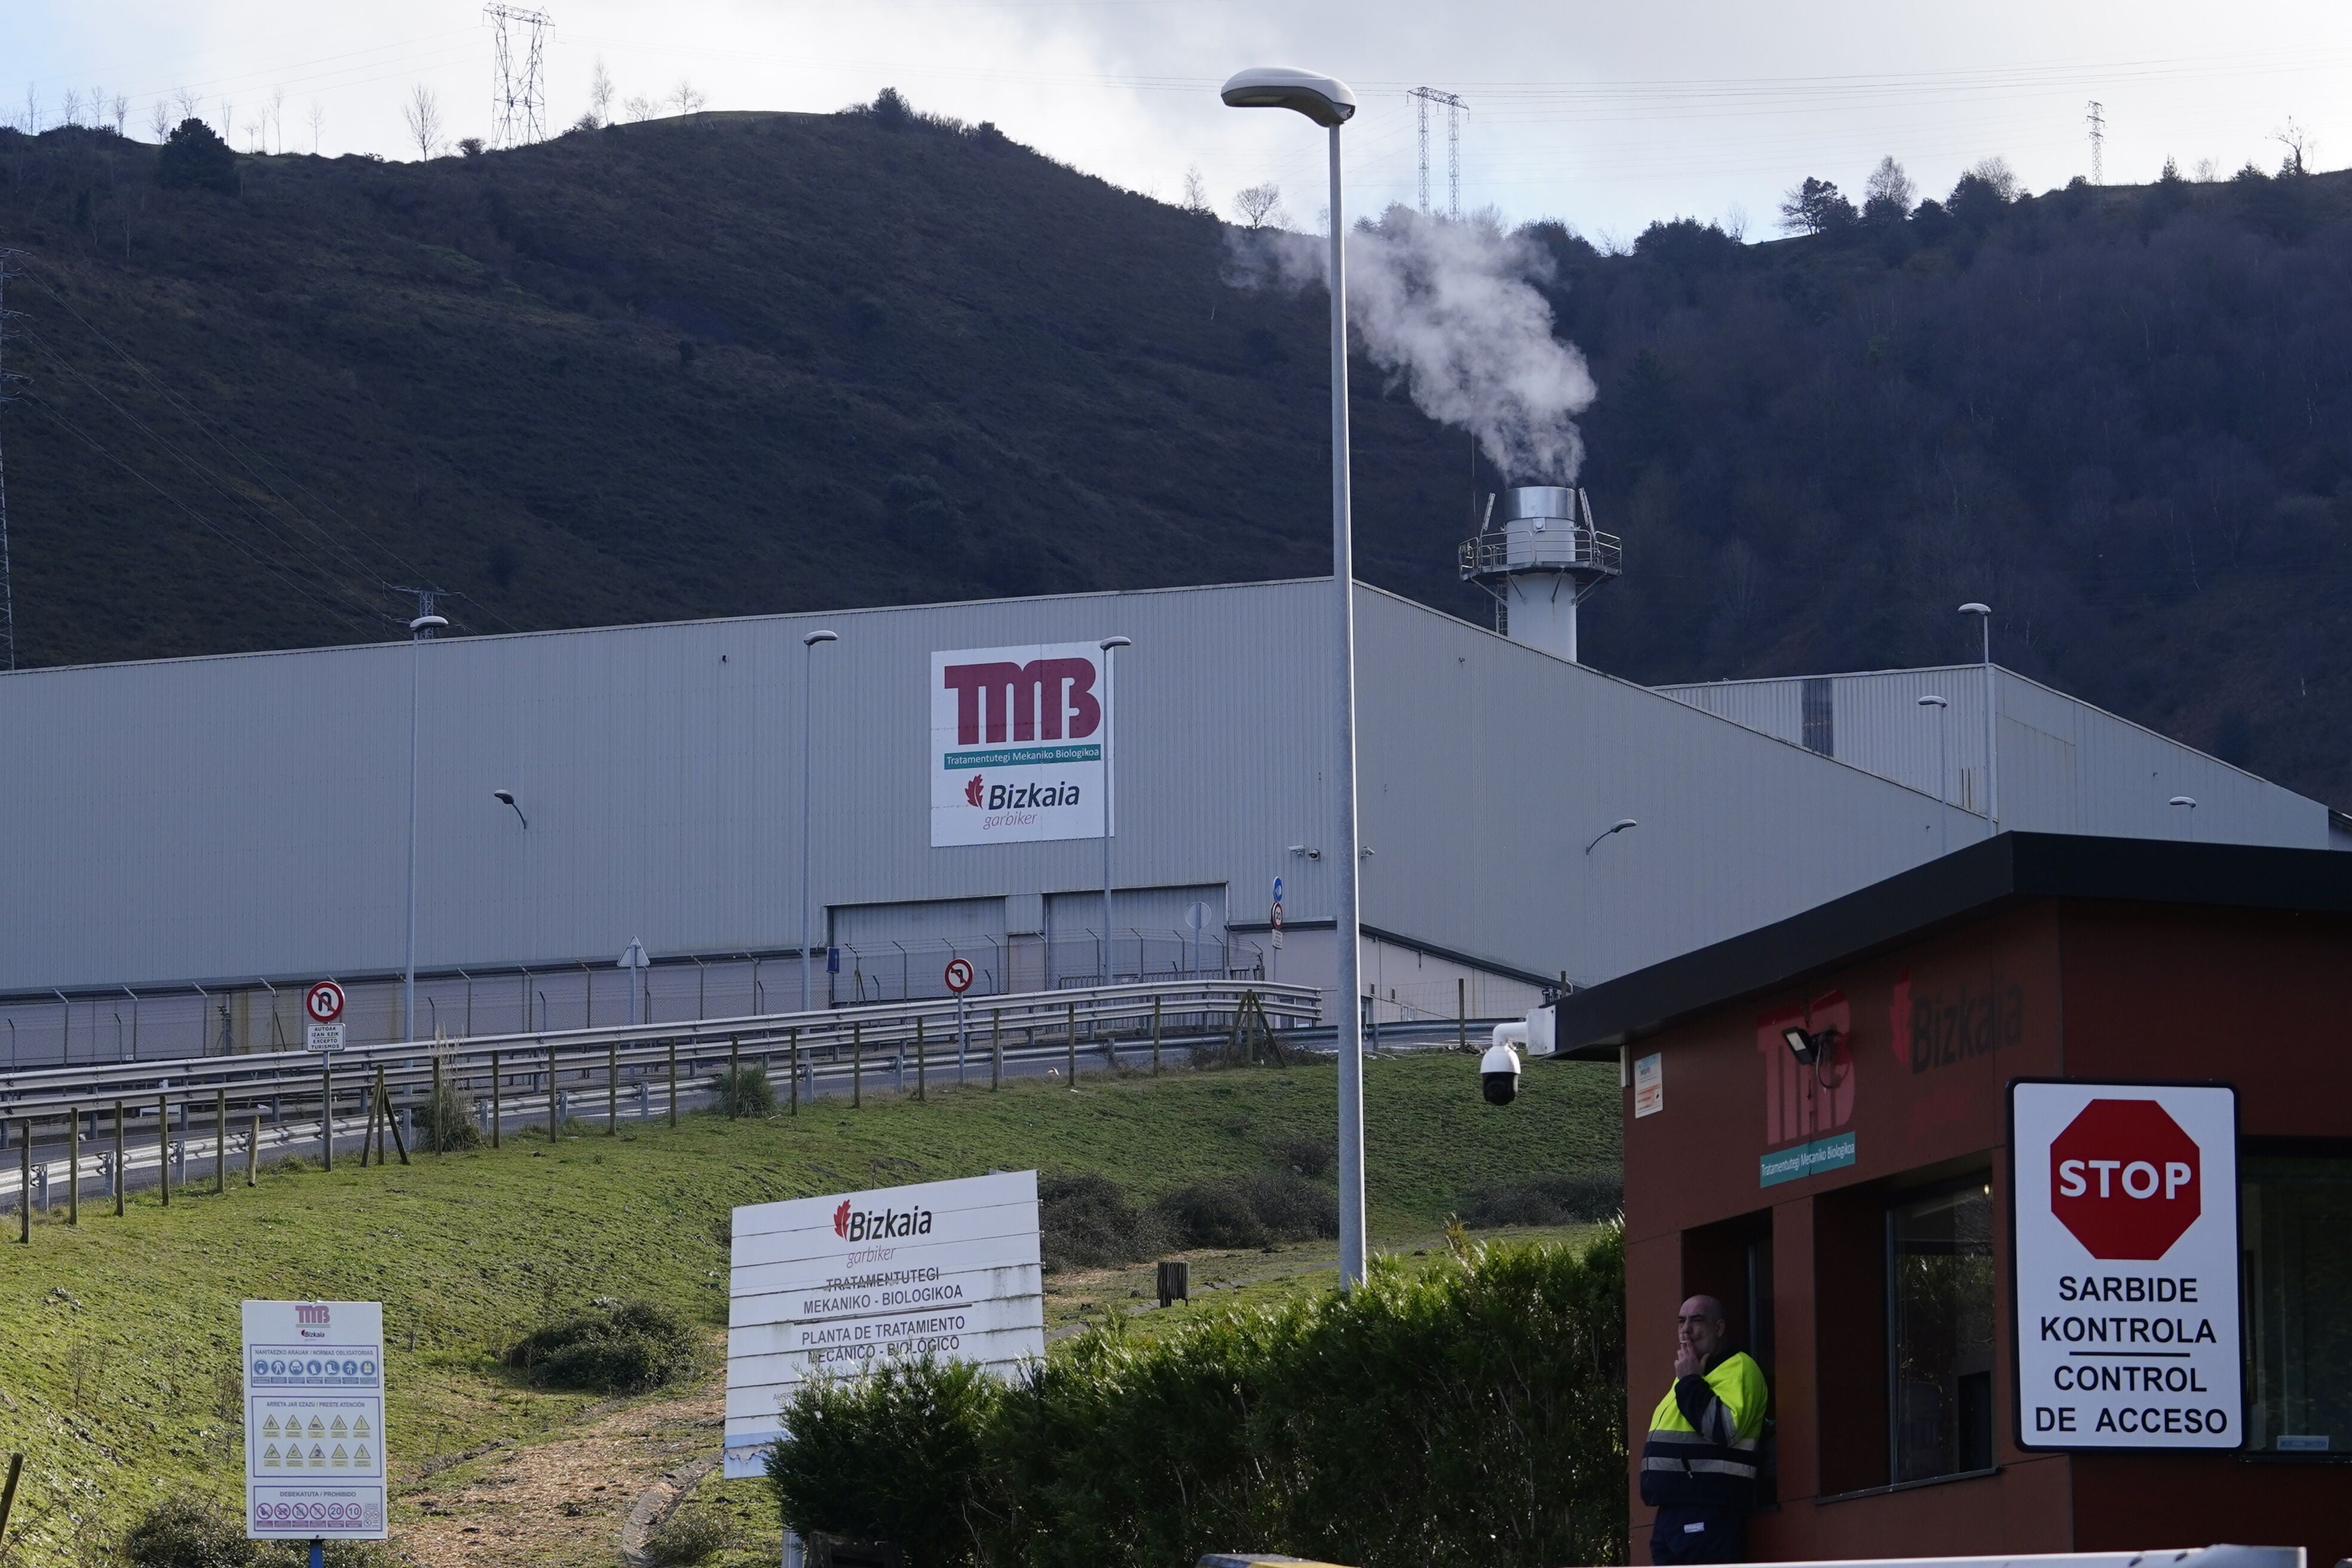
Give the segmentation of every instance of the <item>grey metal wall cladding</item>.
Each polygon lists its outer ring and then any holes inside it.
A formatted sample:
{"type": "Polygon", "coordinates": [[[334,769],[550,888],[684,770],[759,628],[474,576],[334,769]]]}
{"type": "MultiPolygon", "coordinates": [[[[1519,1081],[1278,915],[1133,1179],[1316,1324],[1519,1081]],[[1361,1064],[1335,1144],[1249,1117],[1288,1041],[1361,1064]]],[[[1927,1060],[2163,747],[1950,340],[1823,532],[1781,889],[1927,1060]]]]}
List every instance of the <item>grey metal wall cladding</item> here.
{"type": "MultiPolygon", "coordinates": [[[[2026,830],[2157,837],[2194,835],[2212,840],[2309,847],[2326,847],[2327,815],[2325,806],[2063,693],[2007,670],[1998,670],[2000,826],[2026,830]],[[2166,804],[2178,794],[2198,800],[2194,813],[2166,804]]],[[[1980,813],[1985,808],[1984,678],[1980,664],[1831,676],[1838,760],[1980,813]],[[1938,782],[1938,723],[1949,746],[1945,781],[1938,782]],[[1945,697],[1948,709],[1921,708],[1918,699],[1930,694],[1945,697]]],[[[1801,743],[1803,678],[1660,687],[1657,691],[1795,744],[1801,743]]],[[[1985,829],[1980,816],[1971,824],[1954,823],[1956,842],[1985,829]]]]}
{"type": "Polygon", "coordinates": [[[998,897],[842,906],[832,910],[832,942],[838,946],[858,946],[869,943],[983,941],[1002,942],[1006,934],[1004,899],[998,897]]]}
{"type": "MultiPolygon", "coordinates": [[[[1238,919],[1259,920],[1272,878],[1284,877],[1291,921],[1328,921],[1343,847],[1332,842],[1329,585],[1305,581],[443,640],[421,648],[420,967],[608,964],[634,935],[657,954],[774,952],[797,940],[803,670],[814,660],[811,894],[818,910],[983,900],[1026,925],[1051,896],[1099,887],[1099,841],[930,847],[926,691],[932,651],[1129,636],[1119,664],[1118,883],[1125,889],[1226,889],[1238,919]],[[823,626],[842,640],[809,654],[799,638],[823,626]],[[491,797],[512,789],[530,826],[491,797]]],[[[1937,804],[1928,795],[1798,746],[1799,689],[1708,690],[1748,717],[1784,710],[1790,743],[1374,590],[1359,588],[1360,775],[1366,922],[1516,970],[1596,980],[1768,921],[1910,866],[1934,851],[1937,804]],[[1591,836],[1623,816],[1642,824],[1584,852],[1591,836]]],[[[402,963],[411,648],[392,645],[1,675],[0,993],[389,973],[402,963]]],[[[2325,815],[2308,803],[2010,677],[2003,711],[2070,747],[2086,831],[2166,832],[2165,797],[2196,794],[2206,832],[2259,807],[2280,842],[2325,842],[2325,815]]],[[[1834,722],[1841,754],[1873,733],[1859,701],[1917,723],[1899,683],[1839,679],[1834,722]]],[[[1879,770],[1933,787],[1890,716],[1879,770]]],[[[1950,692],[1956,772],[1971,731],[1967,681],[1930,671],[1950,692]]],[[[769,961],[761,982],[796,989],[797,973],[769,961]]],[[[156,1026],[194,1035],[195,1012],[156,1026]]],[[[112,1032],[111,1010],[75,1028],[112,1032]]]]}

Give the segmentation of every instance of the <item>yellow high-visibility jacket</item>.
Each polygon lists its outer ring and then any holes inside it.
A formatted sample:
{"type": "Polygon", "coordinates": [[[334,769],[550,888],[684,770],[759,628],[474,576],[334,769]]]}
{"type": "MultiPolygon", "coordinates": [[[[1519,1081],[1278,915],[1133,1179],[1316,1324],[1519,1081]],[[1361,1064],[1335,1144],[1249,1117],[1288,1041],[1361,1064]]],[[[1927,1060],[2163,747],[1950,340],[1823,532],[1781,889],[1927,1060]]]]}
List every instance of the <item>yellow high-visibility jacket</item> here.
{"type": "Polygon", "coordinates": [[[1743,1351],[1721,1355],[1699,1374],[1677,1379],[1654,1410],[1643,1448],[1640,1489],[1643,1501],[1649,1506],[1752,1506],[1768,1398],[1767,1384],[1759,1364],[1743,1351]]]}

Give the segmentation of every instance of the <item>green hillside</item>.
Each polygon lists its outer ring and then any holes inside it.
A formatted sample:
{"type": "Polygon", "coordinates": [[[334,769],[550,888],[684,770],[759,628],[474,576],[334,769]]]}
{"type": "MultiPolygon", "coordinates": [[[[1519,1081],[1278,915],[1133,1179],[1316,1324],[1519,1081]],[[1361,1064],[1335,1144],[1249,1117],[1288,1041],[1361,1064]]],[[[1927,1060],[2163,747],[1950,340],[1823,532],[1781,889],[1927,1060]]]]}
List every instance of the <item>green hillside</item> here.
{"type": "MultiPolygon", "coordinates": [[[[1087,1079],[1077,1095],[1040,1082],[935,1095],[928,1104],[878,1096],[859,1112],[833,1102],[761,1123],[694,1115],[679,1128],[514,1140],[502,1151],[421,1157],[411,1168],[264,1173],[258,1188],[183,1192],[167,1209],[142,1195],[121,1220],[89,1204],[77,1229],[57,1215],[36,1223],[30,1246],[0,1248],[0,1449],[26,1451],[29,1475],[17,1515],[28,1539],[1,1563],[79,1563],[68,1542],[93,1542],[173,1489],[232,1492],[241,1473],[236,1357],[238,1301],[252,1297],[383,1300],[389,1346],[391,1457],[400,1497],[463,1480],[462,1457],[490,1444],[541,1445],[597,1415],[589,1397],[530,1390],[490,1361],[490,1350],[599,1296],[646,1296],[717,1329],[725,1320],[727,1212],[736,1204],[1035,1165],[1049,1174],[1098,1170],[1143,1200],[1208,1176],[1280,1170],[1293,1141],[1328,1136],[1335,1085],[1328,1067],[1087,1079]]],[[[1549,1173],[1613,1168],[1618,1155],[1616,1086],[1607,1067],[1546,1066],[1508,1111],[1485,1106],[1462,1057],[1378,1058],[1367,1071],[1370,1211],[1376,1239],[1430,1236],[1467,1191],[1549,1173]]],[[[1081,1280],[1057,1320],[1098,1308],[1106,1282],[1081,1280]]],[[[1281,1264],[1235,1270],[1204,1265],[1202,1278],[1257,1279],[1281,1264]]],[[[688,1453],[716,1447],[709,1432],[687,1442],[688,1453]]]]}

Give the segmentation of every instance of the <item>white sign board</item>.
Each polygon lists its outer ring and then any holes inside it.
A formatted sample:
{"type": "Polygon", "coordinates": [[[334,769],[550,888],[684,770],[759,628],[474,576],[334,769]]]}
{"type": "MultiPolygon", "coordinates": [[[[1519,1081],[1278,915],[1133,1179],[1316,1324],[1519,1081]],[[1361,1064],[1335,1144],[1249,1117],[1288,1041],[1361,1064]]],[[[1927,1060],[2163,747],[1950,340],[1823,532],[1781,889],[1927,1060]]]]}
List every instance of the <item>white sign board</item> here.
{"type": "Polygon", "coordinates": [[[385,1539],[386,1526],[382,1311],[379,1302],[245,1301],[242,1308],[246,1418],[247,1535],[254,1539],[385,1539]]]}
{"type": "Polygon", "coordinates": [[[1663,1110],[1663,1053],[1651,1053],[1636,1059],[1633,1068],[1634,1115],[1639,1118],[1656,1114],[1663,1110]]]}
{"type": "Polygon", "coordinates": [[[2020,1447],[2065,1449],[2237,1449],[2242,1442],[2235,1092],[2231,1088],[2068,1081],[2017,1081],[2011,1086],[2013,1288],[2020,1447]]]}
{"type": "Polygon", "coordinates": [[[877,1360],[902,1357],[970,1362],[1009,1373],[1045,1354],[1035,1172],[1031,1171],[739,1207],[734,1210],[724,1462],[728,1479],[762,1476],[766,1449],[782,1436],[780,1406],[795,1384],[811,1373],[853,1375],[877,1360]]]}
{"type": "Polygon", "coordinates": [[[1103,837],[1105,818],[1101,652],[1093,642],[933,652],[931,657],[929,771],[932,847],[1103,837]]]}
{"type": "Polygon", "coordinates": [[[310,1023],[306,1026],[306,1047],[312,1051],[339,1051],[344,1048],[344,1025],[339,1022],[331,1024],[310,1023]]]}

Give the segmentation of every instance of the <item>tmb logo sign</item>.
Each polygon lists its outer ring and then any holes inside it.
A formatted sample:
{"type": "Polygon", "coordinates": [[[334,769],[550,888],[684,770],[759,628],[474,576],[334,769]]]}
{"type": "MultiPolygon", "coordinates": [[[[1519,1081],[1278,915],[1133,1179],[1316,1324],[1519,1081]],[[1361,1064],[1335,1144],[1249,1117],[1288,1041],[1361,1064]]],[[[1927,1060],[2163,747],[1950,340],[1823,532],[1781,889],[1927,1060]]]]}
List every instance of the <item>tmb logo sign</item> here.
{"type": "Polygon", "coordinates": [[[2201,1215],[2199,1146],[2156,1100],[2100,1099],[2088,1103],[2050,1144],[2051,1211],[2094,1257],[2104,1260],[2152,1261],[2163,1258],[2201,1215]]]}
{"type": "Polygon", "coordinates": [[[929,712],[932,847],[1092,837],[1103,835],[1106,818],[1105,744],[1112,720],[1100,649],[1090,643],[937,651],[931,655],[929,712]]]}

